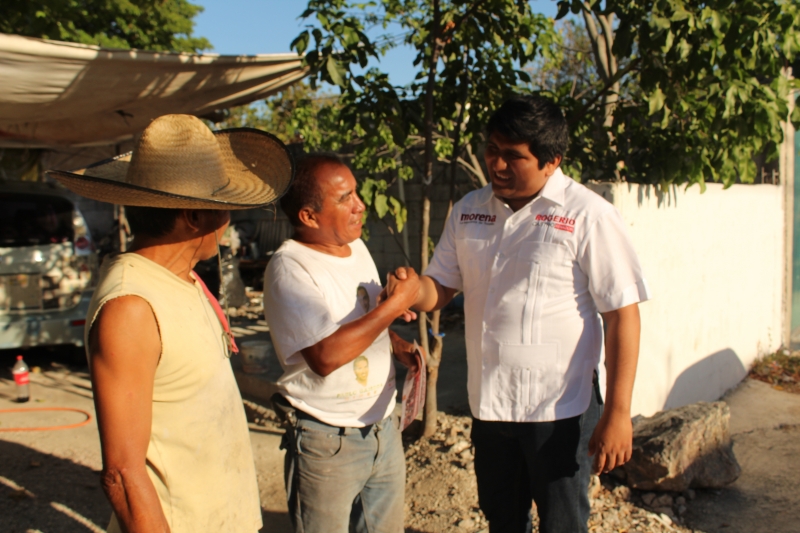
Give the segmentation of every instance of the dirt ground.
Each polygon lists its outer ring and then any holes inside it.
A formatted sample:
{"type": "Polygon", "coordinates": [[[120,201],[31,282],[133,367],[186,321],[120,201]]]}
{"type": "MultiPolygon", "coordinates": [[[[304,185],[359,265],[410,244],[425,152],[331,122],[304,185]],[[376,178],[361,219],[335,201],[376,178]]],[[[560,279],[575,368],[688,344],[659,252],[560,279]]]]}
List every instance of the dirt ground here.
{"type": "MultiPolygon", "coordinates": [[[[685,494],[650,494],[633,491],[604,477],[593,486],[593,513],[589,524],[592,532],[682,532],[729,533],[765,531],[783,533],[800,531],[800,404],[800,395],[777,391],[766,384],[748,379],[725,397],[731,408],[734,451],[742,467],[742,477],[729,487],[718,491],[690,491],[685,494]]],[[[12,427],[69,424],[83,421],[86,416],[76,412],[30,412],[22,414],[0,413],[0,532],[41,533],[101,532],[106,525],[111,511],[97,482],[101,461],[90,386],[85,367],[51,363],[60,356],[50,352],[26,354],[30,366],[42,366],[43,372],[32,375],[32,401],[21,406],[13,402],[15,393],[9,370],[15,354],[0,351],[0,410],[17,408],[70,407],[88,412],[93,420],[81,427],[58,431],[1,432],[12,427]]],[[[445,340],[447,348],[441,365],[439,405],[444,412],[440,431],[430,440],[406,440],[407,474],[406,533],[489,532],[478,506],[469,435],[471,421],[467,414],[463,330],[451,327],[445,340]]],[[[266,533],[290,533],[282,475],[283,452],[278,449],[281,432],[272,413],[259,402],[246,401],[249,419],[266,533]]],[[[400,328],[401,335],[412,337],[414,328],[400,328]]]]}

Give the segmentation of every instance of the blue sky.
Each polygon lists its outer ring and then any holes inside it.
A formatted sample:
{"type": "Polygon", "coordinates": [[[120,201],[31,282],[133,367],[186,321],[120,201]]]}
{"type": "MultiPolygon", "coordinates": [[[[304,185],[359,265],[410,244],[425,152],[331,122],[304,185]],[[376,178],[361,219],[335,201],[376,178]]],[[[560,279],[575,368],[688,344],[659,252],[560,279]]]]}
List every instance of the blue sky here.
{"type": "MultiPolygon", "coordinates": [[[[208,38],[214,47],[214,53],[230,55],[290,52],[290,42],[302,31],[304,24],[298,17],[308,4],[302,0],[192,0],[193,3],[203,6],[205,10],[196,18],[195,35],[208,38]]],[[[415,54],[408,48],[399,48],[391,51],[382,59],[381,67],[389,73],[391,82],[398,85],[405,85],[412,80],[414,71],[412,63],[415,54]]],[[[535,10],[553,18],[557,12],[555,0],[532,0],[531,4],[535,10]]]]}

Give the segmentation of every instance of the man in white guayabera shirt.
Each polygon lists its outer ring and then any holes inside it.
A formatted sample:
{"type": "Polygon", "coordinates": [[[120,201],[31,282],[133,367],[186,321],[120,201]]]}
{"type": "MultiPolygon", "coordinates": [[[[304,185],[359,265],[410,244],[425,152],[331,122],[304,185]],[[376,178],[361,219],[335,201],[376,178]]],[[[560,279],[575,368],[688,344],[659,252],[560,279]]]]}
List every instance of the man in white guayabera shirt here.
{"type": "MultiPolygon", "coordinates": [[[[535,501],[542,533],[586,533],[590,507],[587,492],[591,470],[608,471],[628,461],[632,452],[631,397],[637,362],[640,328],[638,303],[650,298],[639,263],[619,212],[604,199],[563,174],[559,167],[568,144],[567,124],[560,109],[548,99],[535,96],[520,96],[509,99],[488,121],[485,161],[492,183],[468,194],[455,205],[430,265],[421,279],[420,298],[414,308],[427,311],[444,306],[459,289],[464,295],[469,401],[474,420],[472,433],[479,501],[493,532],[523,533],[530,530],[531,499],[535,501]],[[608,376],[604,410],[599,386],[605,369],[608,376]],[[605,366],[601,365],[604,336],[601,318],[605,323],[605,366]]],[[[395,272],[399,279],[415,279],[416,274],[403,267],[395,272]]]]}
{"type": "Polygon", "coordinates": [[[272,400],[288,427],[282,446],[286,448],[285,477],[290,516],[297,533],[347,533],[352,526],[357,532],[403,532],[405,466],[398,420],[393,414],[396,392],[392,354],[405,365],[413,365],[413,346],[386,328],[418,299],[418,279],[402,282],[392,296],[377,306],[377,298],[382,289],[376,267],[360,236],[365,206],[356,193],[356,182],[350,170],[334,155],[309,155],[298,162],[295,180],[280,204],[294,227],[294,237],[286,241],[273,256],[265,272],[264,291],[265,315],[284,373],[278,383],[282,392],[272,400]]]}

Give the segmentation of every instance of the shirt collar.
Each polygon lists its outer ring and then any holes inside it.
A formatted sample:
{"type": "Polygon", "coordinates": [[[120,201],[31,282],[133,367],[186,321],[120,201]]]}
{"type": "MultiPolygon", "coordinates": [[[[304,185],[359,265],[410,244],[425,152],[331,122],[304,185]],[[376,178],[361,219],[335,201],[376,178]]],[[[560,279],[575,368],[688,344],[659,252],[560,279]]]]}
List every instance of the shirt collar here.
{"type": "Polygon", "coordinates": [[[542,189],[540,196],[549,200],[563,207],[565,200],[565,190],[568,184],[568,179],[563,173],[560,168],[557,168],[547,181],[542,189]]]}
{"type": "MultiPolygon", "coordinates": [[[[570,179],[564,175],[559,166],[555,171],[548,179],[541,191],[539,196],[545,198],[558,205],[563,206],[565,202],[565,191],[570,179]]],[[[487,204],[495,197],[493,193],[491,183],[482,189],[480,198],[476,204],[483,205],[487,204]]]]}
{"type": "Polygon", "coordinates": [[[480,190],[479,195],[476,202],[477,205],[482,206],[488,204],[494,197],[491,183],[489,183],[480,190]]]}

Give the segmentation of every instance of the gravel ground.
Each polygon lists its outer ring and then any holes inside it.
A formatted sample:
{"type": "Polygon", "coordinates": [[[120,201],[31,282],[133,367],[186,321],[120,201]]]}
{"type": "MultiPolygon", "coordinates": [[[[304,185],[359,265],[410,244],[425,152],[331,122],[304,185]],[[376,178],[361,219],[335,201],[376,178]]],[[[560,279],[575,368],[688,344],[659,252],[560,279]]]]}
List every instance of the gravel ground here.
{"type": "MultiPolygon", "coordinates": [[[[431,439],[408,443],[406,450],[407,466],[406,533],[428,532],[488,533],[488,524],[478,508],[476,481],[474,475],[473,450],[469,441],[471,418],[442,415],[440,429],[431,439]]],[[[605,477],[595,478],[592,488],[592,512],[589,522],[589,531],[601,533],[646,533],[687,532],[698,531],[682,526],[680,516],[687,508],[688,498],[694,498],[694,493],[672,496],[641,493],[624,486],[617,486],[614,481],[605,477]]],[[[538,531],[536,513],[534,512],[534,532],[538,531]]]]}
{"type": "MultiPolygon", "coordinates": [[[[469,439],[471,417],[446,415],[442,413],[440,417],[440,429],[431,439],[418,439],[404,438],[407,465],[406,484],[405,533],[488,533],[488,525],[478,506],[476,481],[474,475],[473,452],[469,439]]],[[[694,490],[682,495],[643,493],[615,483],[612,478],[595,478],[592,488],[592,514],[589,521],[590,531],[598,533],[642,533],[701,532],[681,525],[681,516],[695,496],[694,490]]],[[[248,418],[254,426],[275,432],[279,427],[273,412],[253,402],[245,401],[248,418]]],[[[538,530],[534,511],[534,533],[538,530]]]]}

